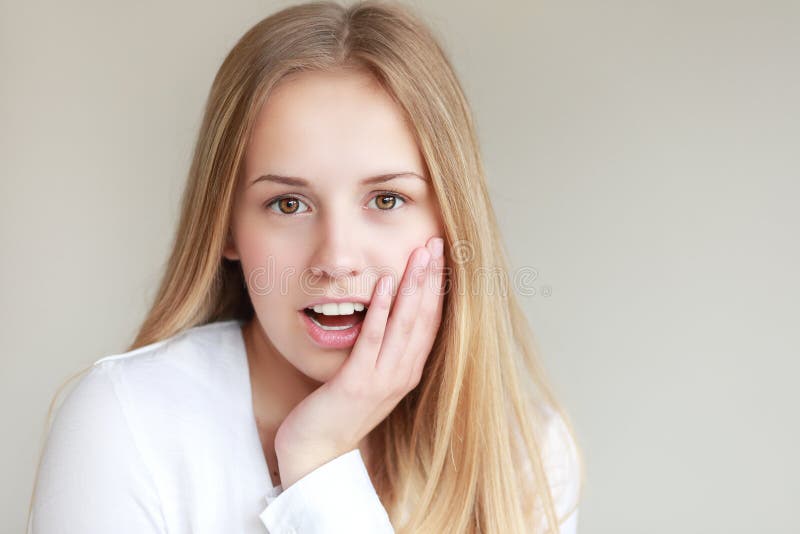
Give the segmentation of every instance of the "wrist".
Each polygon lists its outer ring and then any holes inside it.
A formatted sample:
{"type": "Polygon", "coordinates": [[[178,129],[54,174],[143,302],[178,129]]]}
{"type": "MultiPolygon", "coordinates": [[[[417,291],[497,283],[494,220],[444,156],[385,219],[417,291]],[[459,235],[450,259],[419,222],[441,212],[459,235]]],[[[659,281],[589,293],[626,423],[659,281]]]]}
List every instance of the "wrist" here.
{"type": "Polygon", "coordinates": [[[318,468],[337,457],[339,454],[332,451],[326,453],[319,451],[313,454],[306,454],[296,450],[291,451],[287,450],[279,451],[276,447],[276,454],[278,461],[279,474],[282,487],[284,491],[296,482],[318,468]]]}

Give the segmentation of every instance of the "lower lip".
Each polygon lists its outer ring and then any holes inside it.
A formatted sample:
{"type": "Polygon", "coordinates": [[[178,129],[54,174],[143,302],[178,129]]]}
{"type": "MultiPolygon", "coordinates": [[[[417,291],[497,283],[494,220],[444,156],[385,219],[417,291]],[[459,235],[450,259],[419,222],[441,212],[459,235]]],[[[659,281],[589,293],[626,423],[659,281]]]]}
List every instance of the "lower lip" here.
{"type": "Polygon", "coordinates": [[[363,319],[353,326],[343,330],[328,331],[323,329],[312,321],[310,317],[303,311],[300,311],[301,318],[305,325],[308,333],[311,338],[316,344],[322,348],[331,349],[342,349],[349,348],[353,346],[360,332],[363,319]]]}

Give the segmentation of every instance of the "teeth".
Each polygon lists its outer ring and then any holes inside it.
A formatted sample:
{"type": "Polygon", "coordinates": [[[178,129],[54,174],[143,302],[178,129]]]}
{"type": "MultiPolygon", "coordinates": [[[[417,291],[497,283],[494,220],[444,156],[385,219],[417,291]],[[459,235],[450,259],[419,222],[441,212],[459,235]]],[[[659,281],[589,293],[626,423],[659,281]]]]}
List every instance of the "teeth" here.
{"type": "Polygon", "coordinates": [[[365,308],[364,304],[348,302],[349,303],[330,303],[320,304],[313,306],[314,312],[326,315],[350,315],[357,311],[363,311],[365,308]]]}
{"type": "Polygon", "coordinates": [[[316,324],[317,326],[326,331],[337,331],[346,330],[351,328],[355,325],[335,326],[327,326],[320,323],[317,319],[312,316],[310,320],[316,324]]]}

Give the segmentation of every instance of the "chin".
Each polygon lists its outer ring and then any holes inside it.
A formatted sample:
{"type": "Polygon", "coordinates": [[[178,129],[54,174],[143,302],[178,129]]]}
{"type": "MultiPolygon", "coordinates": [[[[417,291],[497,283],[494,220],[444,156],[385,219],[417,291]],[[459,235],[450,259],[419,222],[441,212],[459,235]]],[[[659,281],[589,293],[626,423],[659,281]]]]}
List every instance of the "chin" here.
{"type": "Polygon", "coordinates": [[[310,353],[306,353],[314,360],[307,362],[308,366],[303,369],[297,369],[310,380],[320,385],[332,379],[338,371],[349,353],[349,351],[324,351],[317,348],[310,353]]]}

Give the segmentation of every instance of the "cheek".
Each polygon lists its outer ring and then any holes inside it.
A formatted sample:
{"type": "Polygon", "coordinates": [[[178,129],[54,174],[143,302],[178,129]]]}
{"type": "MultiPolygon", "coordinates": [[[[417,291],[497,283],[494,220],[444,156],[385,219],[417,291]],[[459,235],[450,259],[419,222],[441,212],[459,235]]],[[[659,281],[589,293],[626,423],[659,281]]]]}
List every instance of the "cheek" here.
{"type": "Polygon", "coordinates": [[[415,249],[419,247],[424,247],[431,238],[437,236],[443,237],[443,231],[433,210],[429,208],[422,211],[420,215],[407,223],[395,233],[392,240],[393,246],[391,265],[399,269],[401,274],[405,270],[408,260],[415,249]]]}
{"type": "Polygon", "coordinates": [[[270,268],[279,272],[285,270],[287,266],[296,265],[297,258],[293,257],[298,249],[296,240],[288,239],[282,232],[268,229],[256,219],[241,226],[237,238],[237,243],[242,265],[245,271],[262,268],[270,268]]]}
{"type": "Polygon", "coordinates": [[[432,237],[441,235],[435,228],[429,231],[397,238],[393,242],[392,247],[383,250],[380,265],[387,266],[398,281],[402,280],[409,263],[412,254],[418,248],[426,246],[428,240],[432,237]]]}
{"type": "Polygon", "coordinates": [[[254,307],[273,307],[277,309],[285,303],[291,301],[295,293],[302,260],[302,254],[297,247],[290,246],[274,238],[262,237],[245,240],[239,247],[241,265],[254,307]]]}

